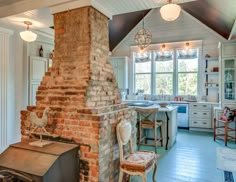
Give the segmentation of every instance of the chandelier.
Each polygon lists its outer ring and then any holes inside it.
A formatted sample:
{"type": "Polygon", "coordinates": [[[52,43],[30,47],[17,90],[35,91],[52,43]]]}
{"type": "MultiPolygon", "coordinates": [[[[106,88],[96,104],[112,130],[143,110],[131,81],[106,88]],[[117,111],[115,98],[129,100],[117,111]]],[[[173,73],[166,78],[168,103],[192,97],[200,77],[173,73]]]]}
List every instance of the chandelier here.
{"type": "Polygon", "coordinates": [[[167,21],[172,21],[178,18],[180,14],[181,8],[179,5],[172,3],[172,0],[168,0],[168,4],[165,5],[160,8],[160,13],[163,19],[167,21]]]}
{"type": "Polygon", "coordinates": [[[143,17],[143,21],[142,28],[136,33],[135,37],[135,41],[138,45],[141,50],[145,49],[146,48],[150,45],[152,36],[150,32],[144,28],[144,19],[143,17]]]}
{"type": "Polygon", "coordinates": [[[31,42],[35,41],[37,37],[37,34],[36,34],[29,30],[29,25],[32,25],[32,23],[28,21],[24,21],[24,24],[28,25],[27,26],[26,30],[21,32],[20,31],[20,36],[24,41],[31,42]]]}

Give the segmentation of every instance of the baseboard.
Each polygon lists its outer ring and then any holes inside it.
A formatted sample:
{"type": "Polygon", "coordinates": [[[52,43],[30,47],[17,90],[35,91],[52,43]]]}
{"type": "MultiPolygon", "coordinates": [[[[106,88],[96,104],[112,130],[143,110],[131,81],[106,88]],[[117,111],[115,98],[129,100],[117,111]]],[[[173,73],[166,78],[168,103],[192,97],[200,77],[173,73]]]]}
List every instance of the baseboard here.
{"type": "Polygon", "coordinates": [[[190,127],[189,130],[194,131],[202,131],[209,132],[213,132],[213,129],[207,128],[196,128],[190,127]]]}

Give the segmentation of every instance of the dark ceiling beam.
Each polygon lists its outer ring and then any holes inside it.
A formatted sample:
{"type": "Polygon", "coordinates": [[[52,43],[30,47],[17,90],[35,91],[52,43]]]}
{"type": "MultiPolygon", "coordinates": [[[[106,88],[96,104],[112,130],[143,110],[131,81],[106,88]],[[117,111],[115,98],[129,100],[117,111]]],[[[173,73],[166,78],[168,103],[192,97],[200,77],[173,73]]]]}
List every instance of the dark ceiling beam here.
{"type": "Polygon", "coordinates": [[[125,37],[143,18],[150,10],[150,9],[146,10],[140,11],[135,12],[117,15],[114,15],[112,19],[112,20],[109,21],[109,41],[110,51],[112,51],[125,37]]]}
{"type": "Polygon", "coordinates": [[[202,1],[197,1],[181,4],[181,6],[184,10],[197,19],[213,30],[219,34],[223,37],[227,39],[229,38],[234,21],[233,19],[229,19],[229,17],[227,17],[219,11],[213,7],[205,0],[200,0],[202,1]]]}

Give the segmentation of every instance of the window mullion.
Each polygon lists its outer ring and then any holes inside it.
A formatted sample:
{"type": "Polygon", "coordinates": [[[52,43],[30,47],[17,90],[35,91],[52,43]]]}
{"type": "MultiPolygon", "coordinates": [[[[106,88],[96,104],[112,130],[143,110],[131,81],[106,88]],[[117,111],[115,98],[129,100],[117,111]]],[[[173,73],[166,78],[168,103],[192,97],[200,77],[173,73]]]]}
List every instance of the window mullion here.
{"type": "Polygon", "coordinates": [[[156,76],[155,72],[156,74],[155,62],[154,55],[154,51],[152,51],[151,54],[151,62],[152,60],[151,69],[151,87],[152,85],[151,91],[151,95],[155,95],[156,91],[156,76]]]}
{"type": "Polygon", "coordinates": [[[174,64],[173,62],[174,67],[173,65],[174,68],[173,73],[173,94],[174,96],[178,95],[178,70],[177,57],[177,53],[176,49],[174,49],[173,60],[174,64]]]}

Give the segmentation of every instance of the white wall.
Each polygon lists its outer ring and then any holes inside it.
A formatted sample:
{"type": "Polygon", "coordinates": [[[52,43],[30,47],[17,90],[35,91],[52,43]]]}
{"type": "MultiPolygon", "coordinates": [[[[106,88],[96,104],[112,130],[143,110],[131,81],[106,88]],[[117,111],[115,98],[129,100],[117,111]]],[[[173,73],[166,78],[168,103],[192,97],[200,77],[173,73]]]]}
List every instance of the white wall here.
{"type": "MultiPolygon", "coordinates": [[[[200,84],[200,95],[204,95],[205,91],[204,87],[205,81],[204,73],[205,61],[204,56],[207,54],[211,55],[211,57],[218,57],[219,53],[218,52],[218,45],[219,41],[225,40],[225,39],[187,13],[182,10],[180,16],[177,20],[170,22],[164,20],[160,17],[159,8],[150,11],[146,16],[144,20],[145,24],[145,28],[151,32],[152,36],[152,44],[175,42],[187,41],[196,40],[202,40],[202,56],[199,70],[201,83],[200,84]]],[[[142,26],[142,22],[140,22],[120,43],[112,52],[112,56],[130,56],[130,46],[136,45],[134,39],[136,33],[142,26]]],[[[209,100],[216,100],[216,93],[212,94],[209,91],[209,100]],[[213,98],[210,98],[211,94],[213,98]]]]}
{"type": "Polygon", "coordinates": [[[13,31],[0,27],[0,152],[2,152],[7,146],[11,140],[10,133],[12,129],[15,129],[14,121],[15,119],[15,105],[14,107],[15,102],[14,95],[15,91],[14,72],[14,65],[13,63],[14,59],[14,55],[10,53],[15,49],[11,50],[12,47],[11,42],[13,35],[13,31]]]}
{"type": "Polygon", "coordinates": [[[11,30],[0,26],[0,36],[1,38],[0,47],[2,46],[0,53],[1,72],[0,79],[0,94],[1,98],[0,105],[0,153],[10,144],[20,141],[20,126],[21,118],[20,111],[25,110],[28,104],[28,64],[29,56],[38,56],[38,50],[42,44],[44,51],[44,56],[49,58],[51,52],[54,48],[54,42],[53,37],[46,37],[38,35],[37,41],[31,43],[27,43],[22,40],[19,35],[19,31],[17,29],[11,30]],[[5,72],[3,75],[3,70],[5,72]]]}

